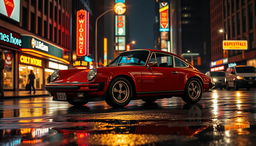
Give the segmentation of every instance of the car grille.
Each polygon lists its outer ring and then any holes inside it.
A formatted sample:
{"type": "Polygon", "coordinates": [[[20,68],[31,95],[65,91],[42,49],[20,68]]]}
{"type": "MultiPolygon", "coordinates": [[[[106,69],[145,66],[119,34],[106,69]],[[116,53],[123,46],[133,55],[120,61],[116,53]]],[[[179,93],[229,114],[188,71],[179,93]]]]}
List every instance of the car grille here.
{"type": "Polygon", "coordinates": [[[246,80],[256,80],[256,77],[245,77],[246,80]]]}

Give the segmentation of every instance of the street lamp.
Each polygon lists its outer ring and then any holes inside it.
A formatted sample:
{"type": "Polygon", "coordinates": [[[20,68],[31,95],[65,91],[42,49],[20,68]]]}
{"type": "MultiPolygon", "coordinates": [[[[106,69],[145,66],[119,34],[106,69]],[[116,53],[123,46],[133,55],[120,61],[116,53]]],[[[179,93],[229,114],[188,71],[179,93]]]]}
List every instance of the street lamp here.
{"type": "MultiPolygon", "coordinates": [[[[225,36],[225,40],[228,40],[228,35],[223,28],[222,28],[217,31],[221,34],[224,34],[225,36]]],[[[223,57],[228,57],[228,51],[227,50],[223,50],[223,57]]]]}
{"type": "Polygon", "coordinates": [[[126,11],[126,5],[122,3],[116,3],[114,7],[114,8],[108,10],[99,15],[96,19],[95,26],[95,59],[96,67],[98,67],[98,23],[99,19],[108,13],[114,11],[116,14],[121,15],[125,13],[126,11]]]}

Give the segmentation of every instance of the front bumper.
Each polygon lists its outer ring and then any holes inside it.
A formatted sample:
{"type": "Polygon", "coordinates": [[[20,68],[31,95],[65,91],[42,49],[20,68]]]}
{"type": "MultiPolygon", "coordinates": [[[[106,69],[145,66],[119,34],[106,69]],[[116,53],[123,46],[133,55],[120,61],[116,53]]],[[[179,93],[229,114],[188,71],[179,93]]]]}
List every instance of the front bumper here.
{"type": "Polygon", "coordinates": [[[235,81],[237,86],[240,87],[256,87],[256,80],[237,80],[235,81]]]}
{"type": "Polygon", "coordinates": [[[61,101],[65,101],[70,99],[85,98],[89,99],[90,98],[99,97],[103,95],[104,93],[103,88],[104,90],[104,83],[95,83],[87,82],[85,83],[50,83],[46,85],[46,90],[53,96],[53,100],[61,101]]]}

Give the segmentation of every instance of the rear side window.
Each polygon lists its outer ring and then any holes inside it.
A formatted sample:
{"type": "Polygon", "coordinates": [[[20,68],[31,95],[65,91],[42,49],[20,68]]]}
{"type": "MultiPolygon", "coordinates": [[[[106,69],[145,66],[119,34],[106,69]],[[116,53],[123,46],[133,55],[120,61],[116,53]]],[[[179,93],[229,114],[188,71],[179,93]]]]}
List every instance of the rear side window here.
{"type": "Polygon", "coordinates": [[[176,56],[175,59],[175,67],[187,67],[188,65],[184,62],[178,58],[176,56]]]}

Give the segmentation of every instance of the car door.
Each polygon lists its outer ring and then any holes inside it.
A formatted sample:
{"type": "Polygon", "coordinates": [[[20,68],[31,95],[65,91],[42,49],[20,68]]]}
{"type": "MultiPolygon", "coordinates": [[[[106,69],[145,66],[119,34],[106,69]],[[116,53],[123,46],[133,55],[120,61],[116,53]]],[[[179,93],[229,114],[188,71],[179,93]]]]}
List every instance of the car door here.
{"type": "Polygon", "coordinates": [[[179,58],[178,57],[174,57],[174,66],[177,76],[178,81],[176,85],[176,90],[184,90],[185,88],[185,86],[187,82],[187,73],[188,75],[191,71],[191,68],[189,68],[189,65],[179,58]]]}
{"type": "MultiPolygon", "coordinates": [[[[151,68],[152,73],[152,77],[153,75],[155,79],[154,82],[155,82],[154,87],[155,92],[172,92],[178,90],[177,84],[179,84],[179,81],[177,72],[174,67],[173,58],[173,56],[169,54],[157,52],[155,52],[153,57],[155,57],[156,66],[151,68]]],[[[154,60],[153,58],[150,60],[154,60]]]]}

